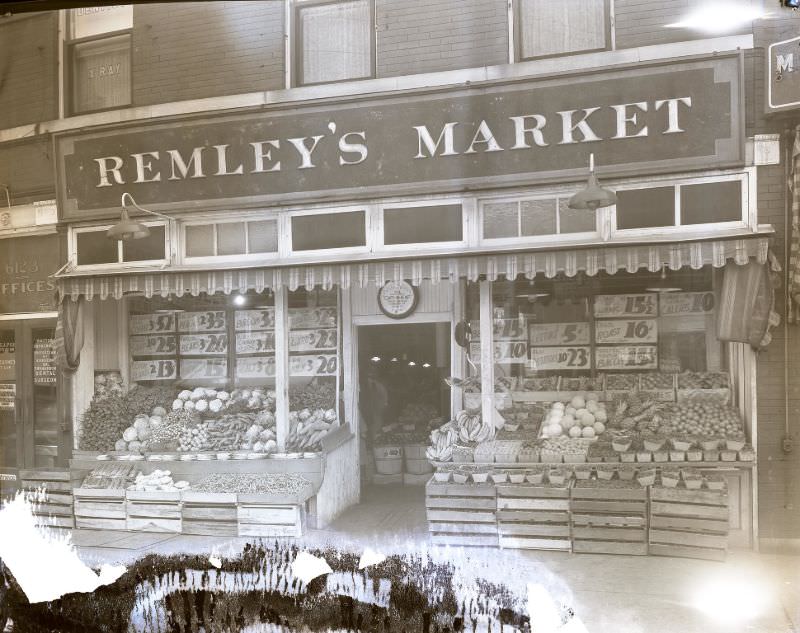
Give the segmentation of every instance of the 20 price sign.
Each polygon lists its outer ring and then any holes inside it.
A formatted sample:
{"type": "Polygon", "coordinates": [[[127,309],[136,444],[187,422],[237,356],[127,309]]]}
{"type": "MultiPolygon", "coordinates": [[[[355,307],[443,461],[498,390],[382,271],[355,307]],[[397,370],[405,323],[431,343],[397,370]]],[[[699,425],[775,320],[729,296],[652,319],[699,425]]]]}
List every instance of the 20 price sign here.
{"type": "Polygon", "coordinates": [[[228,338],[227,334],[209,334],[187,335],[180,335],[180,354],[189,356],[194,355],[223,355],[227,354],[228,348],[228,338]]]}

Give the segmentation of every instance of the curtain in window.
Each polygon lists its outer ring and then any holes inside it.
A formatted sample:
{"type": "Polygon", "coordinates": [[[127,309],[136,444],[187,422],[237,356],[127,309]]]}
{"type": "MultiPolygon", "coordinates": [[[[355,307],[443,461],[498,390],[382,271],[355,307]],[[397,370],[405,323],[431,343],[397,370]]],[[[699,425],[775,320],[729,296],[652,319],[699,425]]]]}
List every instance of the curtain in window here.
{"type": "Polygon", "coordinates": [[[606,47],[605,2],[601,0],[519,0],[520,4],[519,18],[520,22],[520,56],[524,59],[542,56],[602,48],[606,47]]]}
{"type": "Polygon", "coordinates": [[[371,21],[369,0],[358,0],[346,2],[301,8],[299,13],[302,47],[302,83],[308,84],[312,83],[329,82],[371,76],[371,21]]]}

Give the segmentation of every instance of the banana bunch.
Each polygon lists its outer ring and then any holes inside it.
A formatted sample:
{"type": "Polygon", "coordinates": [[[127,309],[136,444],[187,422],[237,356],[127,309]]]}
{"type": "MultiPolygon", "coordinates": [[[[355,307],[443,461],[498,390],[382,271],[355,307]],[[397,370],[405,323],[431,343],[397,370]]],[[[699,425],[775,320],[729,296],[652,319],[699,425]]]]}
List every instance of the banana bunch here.
{"type": "Polygon", "coordinates": [[[463,443],[475,442],[479,443],[487,441],[494,437],[494,426],[490,422],[484,423],[480,414],[471,414],[466,411],[462,411],[456,416],[456,421],[459,431],[459,440],[463,443]]]}
{"type": "Polygon", "coordinates": [[[426,456],[429,460],[443,462],[450,461],[452,457],[453,448],[457,441],[459,436],[458,427],[451,421],[432,431],[430,436],[431,444],[426,451],[426,456]]]}

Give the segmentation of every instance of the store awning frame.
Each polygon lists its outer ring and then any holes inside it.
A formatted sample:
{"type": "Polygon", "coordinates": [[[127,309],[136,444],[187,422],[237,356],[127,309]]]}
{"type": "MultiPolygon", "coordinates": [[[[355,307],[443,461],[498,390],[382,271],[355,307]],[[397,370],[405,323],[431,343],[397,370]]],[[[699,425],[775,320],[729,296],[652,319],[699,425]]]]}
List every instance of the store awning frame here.
{"type": "Polygon", "coordinates": [[[454,255],[425,258],[376,261],[220,270],[143,271],[83,274],[65,272],[55,275],[60,300],[83,296],[90,302],[94,297],[120,299],[127,294],[142,294],[145,298],[224,293],[262,292],[286,286],[291,291],[319,287],[328,290],[338,286],[344,289],[352,287],[383,286],[387,281],[405,279],[417,286],[429,279],[434,285],[443,282],[457,283],[462,278],[473,282],[483,278],[494,281],[500,278],[515,279],[521,275],[530,280],[542,273],[549,280],[562,273],[571,278],[580,272],[595,277],[601,270],[612,275],[622,270],[633,273],[643,270],[654,273],[666,266],[669,270],[678,270],[685,266],[698,270],[708,265],[721,269],[729,260],[743,266],[753,258],[763,265],[768,259],[769,235],[761,233],[741,237],[702,241],[604,246],[600,248],[566,248],[558,250],[471,255],[454,255]]]}

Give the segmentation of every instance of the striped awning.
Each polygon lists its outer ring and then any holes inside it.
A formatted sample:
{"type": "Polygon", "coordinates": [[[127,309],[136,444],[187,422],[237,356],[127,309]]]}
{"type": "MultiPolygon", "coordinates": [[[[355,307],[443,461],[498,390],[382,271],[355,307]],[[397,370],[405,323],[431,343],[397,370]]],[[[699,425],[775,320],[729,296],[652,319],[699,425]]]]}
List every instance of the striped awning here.
{"type": "Polygon", "coordinates": [[[483,276],[488,280],[525,278],[532,279],[539,274],[551,279],[561,273],[570,278],[581,272],[593,277],[601,270],[613,275],[621,270],[634,273],[642,269],[656,273],[664,266],[673,271],[686,266],[696,270],[709,265],[720,269],[731,259],[742,266],[753,258],[760,263],[767,262],[768,236],[760,235],[735,239],[620,246],[464,256],[456,256],[355,263],[346,263],[225,270],[142,272],[84,275],[65,273],[57,276],[59,296],[74,299],[84,296],[88,301],[95,297],[119,299],[130,293],[161,297],[254,291],[259,292],[285,287],[291,290],[320,288],[381,286],[387,281],[405,279],[418,286],[426,279],[435,284],[445,281],[456,283],[460,278],[476,281],[483,276]]]}

